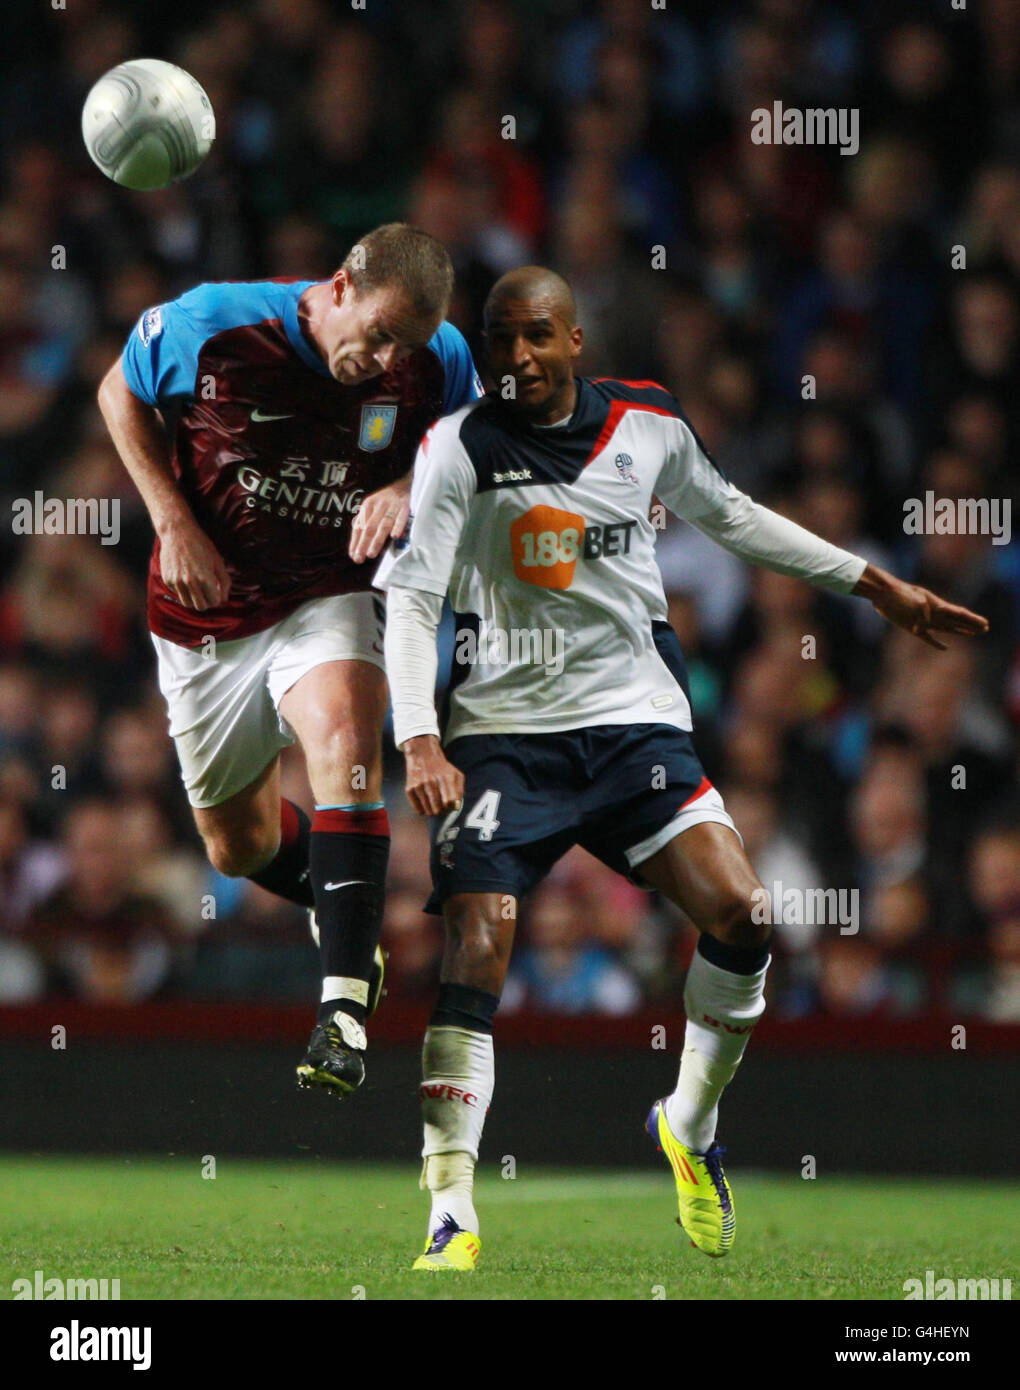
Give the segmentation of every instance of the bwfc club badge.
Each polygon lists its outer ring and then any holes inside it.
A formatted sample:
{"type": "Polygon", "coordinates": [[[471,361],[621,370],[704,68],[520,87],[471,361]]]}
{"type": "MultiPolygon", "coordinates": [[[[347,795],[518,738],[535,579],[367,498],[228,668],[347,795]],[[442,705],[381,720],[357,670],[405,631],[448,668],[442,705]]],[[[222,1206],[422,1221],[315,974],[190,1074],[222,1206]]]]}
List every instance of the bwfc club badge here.
{"type": "Polygon", "coordinates": [[[621,481],[639,483],[640,481],[633,471],[634,464],[631,456],[626,453],[618,453],[614,461],[621,481]]]}
{"type": "Polygon", "coordinates": [[[367,404],[362,406],[359,439],[359,448],[364,451],[380,451],[390,444],[394,430],[398,407],[394,405],[367,404]]]}

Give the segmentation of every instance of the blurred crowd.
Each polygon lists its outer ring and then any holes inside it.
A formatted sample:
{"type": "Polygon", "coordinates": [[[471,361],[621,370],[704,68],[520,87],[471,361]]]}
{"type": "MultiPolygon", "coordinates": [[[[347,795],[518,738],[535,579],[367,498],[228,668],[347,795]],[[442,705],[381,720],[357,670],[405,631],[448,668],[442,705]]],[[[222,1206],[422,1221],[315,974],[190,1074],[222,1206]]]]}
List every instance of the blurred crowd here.
{"type": "MultiPolygon", "coordinates": [[[[672,518],[658,541],[672,620],[688,657],[700,753],[767,888],[854,890],[854,932],[794,911],[776,927],[770,1006],[779,1015],[907,1016],[928,1011],[1020,1021],[1020,807],[1017,795],[1020,556],[987,535],[905,534],[905,498],[1015,498],[1020,369],[1020,27],[1010,0],[953,8],[888,0],[649,4],[641,0],[374,0],[363,10],[325,0],[252,0],[248,3],[80,0],[61,11],[32,3],[5,36],[9,73],[0,96],[0,509],[32,495],[121,500],[121,540],[0,532],[0,1004],[61,992],[100,1002],[168,997],[312,1000],[319,972],[302,913],[247,882],[222,879],[205,863],[180,785],[144,621],[143,586],[151,529],[97,413],[95,390],[141,311],[204,280],[328,276],[362,231],[399,217],[434,231],[449,247],[459,275],[452,315],[484,363],[479,310],[492,279],[517,263],[549,262],[574,284],[586,337],[583,372],[660,380],[673,391],[728,477],[757,498],[839,544],[988,616],[990,636],[939,652],[884,624],[870,608],[746,566],[672,518]],[[92,83],[119,60],[168,57],[201,80],[217,113],[217,144],[188,182],[146,195],[115,188],[90,163],[78,137],[81,104],[92,83]],[[860,108],[861,150],[751,143],[751,111],[773,104],[860,108]]],[[[681,914],[574,850],[524,906],[504,1008],[615,1014],[679,1002],[695,932],[681,914]]],[[[391,748],[388,800],[394,831],[384,941],[393,996],[428,999],[436,988],[442,927],[420,910],[427,892],[427,832],[403,802],[399,762],[391,748]]],[[[299,756],[284,755],[284,794],[311,803],[299,756]]]]}

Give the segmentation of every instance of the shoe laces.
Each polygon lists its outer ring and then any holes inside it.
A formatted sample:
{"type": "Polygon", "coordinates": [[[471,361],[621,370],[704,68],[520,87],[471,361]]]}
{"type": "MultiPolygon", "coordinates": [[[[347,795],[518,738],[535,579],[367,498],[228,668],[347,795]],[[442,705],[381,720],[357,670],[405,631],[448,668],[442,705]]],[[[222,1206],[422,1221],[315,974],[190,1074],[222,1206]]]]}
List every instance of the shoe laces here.
{"type": "Polygon", "coordinates": [[[461,1229],[450,1213],[446,1213],[432,1234],[431,1242],[428,1253],[432,1254],[441,1252],[453,1237],[461,1233],[461,1229]]]}
{"type": "Polygon", "coordinates": [[[726,1146],[714,1145],[701,1158],[712,1180],[724,1212],[728,1212],[730,1208],[730,1202],[723,1173],[721,1160],[726,1151],[726,1146]]]}

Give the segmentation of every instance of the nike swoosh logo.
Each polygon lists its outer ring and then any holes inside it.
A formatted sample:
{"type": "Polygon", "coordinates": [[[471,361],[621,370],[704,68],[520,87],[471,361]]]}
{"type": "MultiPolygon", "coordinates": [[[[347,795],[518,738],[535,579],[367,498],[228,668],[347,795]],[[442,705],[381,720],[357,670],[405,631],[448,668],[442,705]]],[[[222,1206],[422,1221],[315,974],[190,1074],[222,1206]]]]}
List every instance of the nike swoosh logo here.
{"type": "Polygon", "coordinates": [[[252,422],[265,422],[278,420],[286,418],[293,418],[293,414],[263,414],[258,407],[251,412],[251,417],[252,422]]]}
{"type": "Polygon", "coordinates": [[[370,884],[370,881],[360,880],[352,880],[340,882],[327,882],[324,886],[325,891],[332,891],[347,886],[358,884],[370,884]]]}

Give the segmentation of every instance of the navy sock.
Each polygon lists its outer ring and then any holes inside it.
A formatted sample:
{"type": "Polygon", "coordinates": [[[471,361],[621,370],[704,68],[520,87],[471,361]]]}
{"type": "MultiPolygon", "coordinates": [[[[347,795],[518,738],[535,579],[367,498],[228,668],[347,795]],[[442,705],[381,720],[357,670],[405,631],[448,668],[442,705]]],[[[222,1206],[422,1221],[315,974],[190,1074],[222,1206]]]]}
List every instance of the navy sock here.
{"type": "Polygon", "coordinates": [[[704,959],[719,968],[738,974],[749,975],[758,973],[764,968],[769,956],[769,941],[759,946],[745,947],[736,947],[720,941],[706,932],[702,932],[699,938],[697,949],[704,959]]]}
{"type": "Polygon", "coordinates": [[[493,1018],[499,1003],[499,996],[456,983],[441,983],[438,1000],[430,1020],[430,1026],[455,1026],[490,1035],[493,1031],[493,1018]]]}
{"type": "MultiPolygon", "coordinates": [[[[381,931],[389,842],[389,821],[382,804],[369,806],[317,808],[311,827],[310,844],[311,879],[315,897],[315,912],[320,934],[320,949],[324,994],[329,993],[329,983],[341,978],[365,983],[366,992],[381,931]]],[[[321,1000],[318,1017],[322,1022],[339,1009],[363,1025],[367,1015],[366,1002],[340,990],[321,1000]]]]}
{"type": "Polygon", "coordinates": [[[315,903],[309,872],[311,821],[301,809],[286,799],[282,799],[280,808],[281,824],[281,839],[280,846],[274,859],[262,869],[249,877],[253,882],[287,900],[305,907],[314,907],[315,903]]]}

